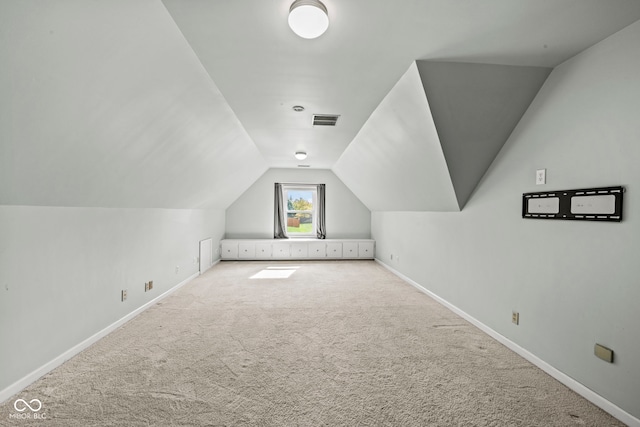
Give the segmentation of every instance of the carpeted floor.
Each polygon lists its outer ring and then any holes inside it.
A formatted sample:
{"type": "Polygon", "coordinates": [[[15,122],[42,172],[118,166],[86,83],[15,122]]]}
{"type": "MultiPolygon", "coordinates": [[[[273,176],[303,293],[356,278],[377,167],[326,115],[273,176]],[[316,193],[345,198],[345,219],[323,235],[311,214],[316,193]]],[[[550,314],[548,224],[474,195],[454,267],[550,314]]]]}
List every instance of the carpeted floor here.
{"type": "Polygon", "coordinates": [[[622,424],[511,351],[375,263],[367,261],[259,263],[255,262],[222,262],[0,406],[0,425],[95,426],[408,426],[618,426],[622,424]],[[8,419],[16,399],[40,399],[45,421],[8,419]],[[270,274],[282,274],[282,266],[300,266],[286,279],[248,279],[271,265],[270,274]]]}

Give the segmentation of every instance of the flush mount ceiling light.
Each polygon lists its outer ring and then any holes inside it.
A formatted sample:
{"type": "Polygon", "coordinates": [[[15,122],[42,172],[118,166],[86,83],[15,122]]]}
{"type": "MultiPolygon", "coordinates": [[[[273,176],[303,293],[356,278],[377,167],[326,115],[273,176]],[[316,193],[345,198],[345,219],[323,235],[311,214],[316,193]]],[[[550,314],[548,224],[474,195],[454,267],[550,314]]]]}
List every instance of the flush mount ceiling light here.
{"type": "Polygon", "coordinates": [[[303,160],[306,159],[307,155],[307,153],[303,151],[299,151],[295,153],[295,158],[299,160],[303,160]]]}
{"type": "Polygon", "coordinates": [[[305,110],[304,106],[296,105],[291,108],[296,112],[301,112],[305,110]]]}
{"type": "Polygon", "coordinates": [[[329,24],[328,13],[324,4],[318,0],[296,0],[291,5],[289,13],[288,22],[291,29],[299,36],[306,39],[313,39],[318,37],[324,33],[327,29],[329,24]]]}

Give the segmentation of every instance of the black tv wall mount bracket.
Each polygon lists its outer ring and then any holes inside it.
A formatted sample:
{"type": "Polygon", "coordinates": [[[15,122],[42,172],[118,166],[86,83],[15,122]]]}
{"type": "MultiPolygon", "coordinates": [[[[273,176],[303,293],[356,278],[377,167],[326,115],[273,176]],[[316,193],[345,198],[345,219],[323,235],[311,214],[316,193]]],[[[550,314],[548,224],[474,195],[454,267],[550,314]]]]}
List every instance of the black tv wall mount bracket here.
{"type": "Polygon", "coordinates": [[[621,186],[608,187],[568,190],[549,191],[543,192],[523,193],[522,200],[522,218],[547,219],[602,221],[608,221],[621,222],[623,212],[623,196],[625,189],[621,186]]]}

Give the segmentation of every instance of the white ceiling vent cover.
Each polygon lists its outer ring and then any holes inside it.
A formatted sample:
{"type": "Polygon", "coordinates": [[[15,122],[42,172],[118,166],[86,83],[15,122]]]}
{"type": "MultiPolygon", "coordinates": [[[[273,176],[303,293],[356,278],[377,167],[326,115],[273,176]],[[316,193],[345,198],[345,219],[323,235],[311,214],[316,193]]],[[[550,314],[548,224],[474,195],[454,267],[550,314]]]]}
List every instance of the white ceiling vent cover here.
{"type": "Polygon", "coordinates": [[[336,126],[337,121],[340,116],[341,115],[319,114],[314,114],[313,117],[313,126],[336,126]]]}

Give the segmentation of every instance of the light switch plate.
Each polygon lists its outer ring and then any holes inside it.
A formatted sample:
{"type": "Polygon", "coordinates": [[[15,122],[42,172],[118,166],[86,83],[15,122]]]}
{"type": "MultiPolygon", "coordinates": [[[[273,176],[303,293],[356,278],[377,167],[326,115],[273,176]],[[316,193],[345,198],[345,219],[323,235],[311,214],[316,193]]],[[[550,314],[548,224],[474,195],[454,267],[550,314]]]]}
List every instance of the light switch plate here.
{"type": "Polygon", "coordinates": [[[546,169],[540,169],[536,171],[536,185],[541,185],[546,184],[546,169]]]}

